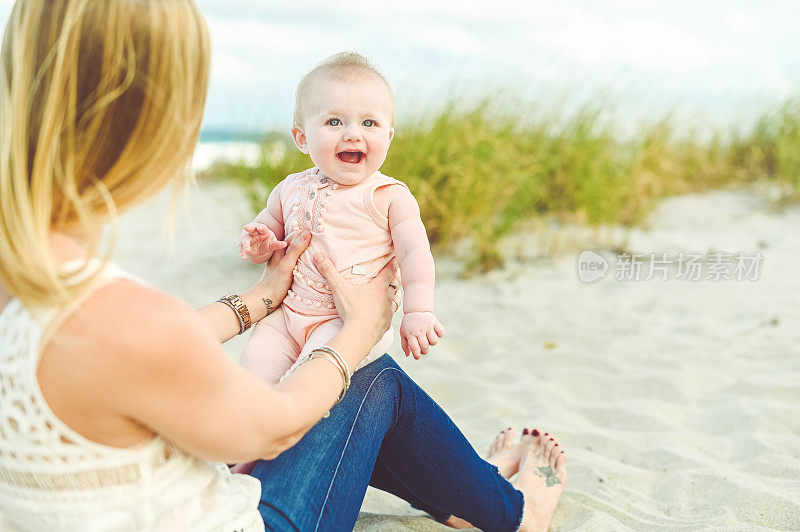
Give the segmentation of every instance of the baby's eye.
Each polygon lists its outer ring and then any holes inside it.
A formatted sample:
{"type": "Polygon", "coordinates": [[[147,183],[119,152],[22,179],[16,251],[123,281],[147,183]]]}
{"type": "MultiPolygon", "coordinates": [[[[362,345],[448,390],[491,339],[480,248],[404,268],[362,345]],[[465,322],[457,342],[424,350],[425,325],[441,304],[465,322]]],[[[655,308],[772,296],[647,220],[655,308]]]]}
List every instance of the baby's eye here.
{"type": "Polygon", "coordinates": [[[377,125],[375,121],[371,119],[365,119],[362,124],[366,127],[370,128],[371,127],[375,127],[373,126],[377,125]]]}
{"type": "Polygon", "coordinates": [[[341,125],[341,123],[340,119],[336,118],[331,118],[325,123],[328,125],[333,126],[337,126],[341,125]]]}

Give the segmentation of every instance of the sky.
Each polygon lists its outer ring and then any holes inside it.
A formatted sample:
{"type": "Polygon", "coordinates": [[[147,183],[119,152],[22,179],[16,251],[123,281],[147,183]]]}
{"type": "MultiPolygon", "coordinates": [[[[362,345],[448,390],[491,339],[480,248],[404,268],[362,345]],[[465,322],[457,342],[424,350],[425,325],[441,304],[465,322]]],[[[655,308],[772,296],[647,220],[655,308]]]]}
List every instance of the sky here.
{"type": "MultiPolygon", "coordinates": [[[[196,0],[208,22],[212,40],[212,76],[204,127],[248,132],[290,127],[294,89],[299,78],[319,61],[336,52],[353,49],[370,57],[386,74],[396,93],[398,118],[424,115],[455,94],[468,98],[510,93],[518,101],[606,98],[634,119],[680,109],[690,120],[735,121],[766,106],[800,94],[800,1],[778,0],[600,0],[498,0],[491,3],[468,0],[382,1],[347,3],[316,0],[289,2],[266,0],[196,0]]],[[[0,20],[5,21],[13,1],[0,0],[0,20]]]]}

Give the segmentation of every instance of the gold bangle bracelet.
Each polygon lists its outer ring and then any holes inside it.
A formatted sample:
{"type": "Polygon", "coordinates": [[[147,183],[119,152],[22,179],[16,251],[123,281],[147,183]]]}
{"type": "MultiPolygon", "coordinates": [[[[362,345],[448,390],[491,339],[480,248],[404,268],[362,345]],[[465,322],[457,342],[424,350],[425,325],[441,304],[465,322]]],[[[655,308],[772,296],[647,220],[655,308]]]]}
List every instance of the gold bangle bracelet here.
{"type": "Polygon", "coordinates": [[[320,351],[325,352],[331,355],[340,365],[346,378],[346,386],[348,389],[351,383],[352,374],[346,362],[342,356],[334,349],[326,345],[321,346],[311,352],[320,351]]]}
{"type": "Polygon", "coordinates": [[[349,388],[351,380],[347,368],[342,363],[342,361],[338,360],[335,356],[325,351],[321,350],[314,350],[312,352],[320,356],[325,356],[329,358],[336,363],[342,375],[343,379],[343,388],[345,392],[349,388]]]}
{"type": "Polygon", "coordinates": [[[340,366],[335,360],[332,356],[327,353],[320,352],[316,351],[312,351],[309,357],[309,361],[310,360],[318,358],[324,359],[331,363],[339,372],[343,380],[343,385],[342,390],[334,404],[338,404],[343,398],[348,388],[346,384],[345,375],[340,366]]]}
{"type": "MultiPolygon", "coordinates": [[[[343,380],[343,387],[337,399],[332,406],[334,406],[342,400],[347,390],[347,382],[342,368],[336,360],[328,353],[317,351],[312,351],[309,356],[302,361],[300,365],[316,358],[321,358],[326,360],[332,364],[339,372],[343,380]]],[[[326,418],[330,417],[330,409],[321,417],[326,418]]]]}

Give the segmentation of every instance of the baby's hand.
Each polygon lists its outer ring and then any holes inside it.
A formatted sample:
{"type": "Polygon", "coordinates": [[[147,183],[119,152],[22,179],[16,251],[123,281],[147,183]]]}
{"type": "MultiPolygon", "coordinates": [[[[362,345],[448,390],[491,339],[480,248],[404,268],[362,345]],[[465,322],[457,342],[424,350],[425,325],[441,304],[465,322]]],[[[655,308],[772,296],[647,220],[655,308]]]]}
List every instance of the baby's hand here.
{"type": "Polygon", "coordinates": [[[444,329],[432,312],[410,312],[405,314],[402,320],[400,330],[402,348],[407,357],[412,353],[415,359],[419,359],[421,354],[427,354],[430,346],[436,345],[438,341],[444,334],[444,329]]]}
{"type": "Polygon", "coordinates": [[[244,231],[240,240],[238,248],[241,259],[247,259],[256,264],[260,264],[268,261],[274,251],[287,247],[287,242],[278,240],[274,233],[264,224],[258,222],[254,222],[244,226],[244,231]]]}

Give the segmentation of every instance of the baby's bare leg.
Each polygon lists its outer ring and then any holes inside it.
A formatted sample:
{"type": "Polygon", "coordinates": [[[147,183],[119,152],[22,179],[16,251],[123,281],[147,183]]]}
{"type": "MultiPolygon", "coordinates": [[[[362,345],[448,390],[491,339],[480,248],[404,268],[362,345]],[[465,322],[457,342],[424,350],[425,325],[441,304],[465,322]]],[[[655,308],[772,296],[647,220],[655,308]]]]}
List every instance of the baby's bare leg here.
{"type": "Polygon", "coordinates": [[[337,334],[341,329],[343,325],[341,318],[334,318],[318,326],[309,336],[306,342],[302,347],[298,361],[301,361],[310,354],[313,349],[323,346],[337,334]]]}
{"type": "MultiPolygon", "coordinates": [[[[298,365],[315,349],[324,345],[336,335],[341,329],[343,325],[341,318],[334,318],[320,325],[309,335],[308,339],[302,349],[300,355],[291,370],[298,365]]],[[[385,353],[391,345],[393,338],[393,330],[390,328],[384,335],[384,337],[374,346],[370,353],[361,362],[356,368],[350,368],[354,371],[377,359],[385,353]]]]}
{"type": "Polygon", "coordinates": [[[290,335],[286,326],[282,310],[279,309],[260,321],[254,326],[252,334],[242,351],[240,359],[240,364],[266,381],[271,384],[276,384],[297,359],[301,348],[290,335]]]}

